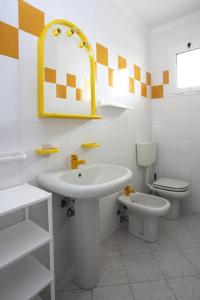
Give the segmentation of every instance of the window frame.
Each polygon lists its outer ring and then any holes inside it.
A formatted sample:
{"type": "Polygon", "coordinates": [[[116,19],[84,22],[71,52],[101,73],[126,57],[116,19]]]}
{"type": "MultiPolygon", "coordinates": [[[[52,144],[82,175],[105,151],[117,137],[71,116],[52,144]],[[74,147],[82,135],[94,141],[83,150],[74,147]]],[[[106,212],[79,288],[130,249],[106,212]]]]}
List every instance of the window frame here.
{"type": "Polygon", "coordinates": [[[177,83],[177,55],[183,53],[191,51],[198,49],[200,49],[200,40],[196,41],[191,41],[192,45],[193,46],[189,49],[188,50],[187,43],[185,43],[185,46],[181,45],[177,45],[173,47],[169,53],[169,54],[171,57],[171,71],[172,69],[171,76],[171,88],[170,88],[172,96],[173,95],[180,95],[195,94],[200,93],[200,85],[198,86],[183,88],[178,88],[177,83]]]}

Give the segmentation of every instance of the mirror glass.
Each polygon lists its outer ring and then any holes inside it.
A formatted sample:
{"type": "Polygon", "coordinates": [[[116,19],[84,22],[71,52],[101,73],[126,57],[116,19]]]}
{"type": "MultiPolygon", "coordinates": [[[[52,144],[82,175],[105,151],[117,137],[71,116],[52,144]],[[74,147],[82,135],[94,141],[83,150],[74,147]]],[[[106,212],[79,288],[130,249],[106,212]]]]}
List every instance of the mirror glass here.
{"type": "Polygon", "coordinates": [[[39,42],[39,75],[42,68],[43,76],[39,77],[39,82],[42,78],[42,84],[39,83],[39,115],[49,117],[76,117],[97,118],[96,114],[95,99],[95,68],[93,55],[91,47],[88,43],[84,34],[76,27],[71,26],[71,23],[65,21],[61,23],[57,23],[56,20],[47,25],[39,42]]]}

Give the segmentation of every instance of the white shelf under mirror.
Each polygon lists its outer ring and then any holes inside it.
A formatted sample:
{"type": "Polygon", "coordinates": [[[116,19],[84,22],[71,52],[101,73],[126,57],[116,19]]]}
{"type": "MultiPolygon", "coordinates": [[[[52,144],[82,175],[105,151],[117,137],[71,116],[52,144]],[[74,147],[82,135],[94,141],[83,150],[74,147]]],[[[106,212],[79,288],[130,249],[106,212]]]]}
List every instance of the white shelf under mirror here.
{"type": "Polygon", "coordinates": [[[100,102],[99,107],[107,107],[121,109],[128,110],[132,110],[135,108],[129,105],[123,104],[107,103],[101,103],[100,102]]]}

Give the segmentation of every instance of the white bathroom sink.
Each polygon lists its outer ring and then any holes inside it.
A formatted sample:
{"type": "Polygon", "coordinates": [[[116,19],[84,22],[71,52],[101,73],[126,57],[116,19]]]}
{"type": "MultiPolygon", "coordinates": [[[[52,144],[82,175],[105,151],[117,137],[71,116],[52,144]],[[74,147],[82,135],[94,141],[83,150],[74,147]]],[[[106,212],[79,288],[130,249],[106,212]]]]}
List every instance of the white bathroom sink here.
{"type": "Polygon", "coordinates": [[[132,172],[127,168],[114,165],[106,164],[93,164],[80,167],[76,170],[62,170],[45,173],[38,175],[38,183],[51,191],[64,196],[80,199],[96,198],[105,196],[120,190],[131,180],[132,176],[132,172]]]}
{"type": "Polygon", "coordinates": [[[132,173],[128,168],[107,164],[93,164],[83,166],[76,170],[62,170],[41,174],[38,177],[38,183],[49,190],[58,194],[75,199],[74,206],[75,211],[74,222],[74,240],[75,244],[74,248],[75,256],[75,268],[76,272],[75,277],[76,284],[80,287],[86,289],[91,289],[97,286],[99,278],[99,198],[119,191],[132,179],[132,173]]]}

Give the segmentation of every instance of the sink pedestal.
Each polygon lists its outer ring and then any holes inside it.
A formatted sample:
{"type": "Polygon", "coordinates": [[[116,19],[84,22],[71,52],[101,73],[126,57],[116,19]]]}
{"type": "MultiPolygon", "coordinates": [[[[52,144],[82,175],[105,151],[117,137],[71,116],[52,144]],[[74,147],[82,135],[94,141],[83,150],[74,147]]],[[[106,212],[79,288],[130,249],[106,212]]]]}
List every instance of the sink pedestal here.
{"type": "Polygon", "coordinates": [[[84,289],[91,289],[96,287],[99,279],[99,200],[95,199],[76,199],[75,202],[75,273],[76,271],[75,278],[76,284],[80,287],[84,289]]]}

